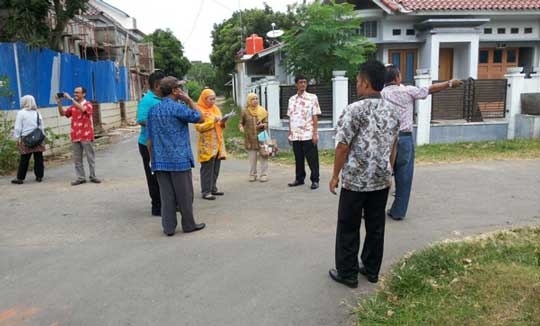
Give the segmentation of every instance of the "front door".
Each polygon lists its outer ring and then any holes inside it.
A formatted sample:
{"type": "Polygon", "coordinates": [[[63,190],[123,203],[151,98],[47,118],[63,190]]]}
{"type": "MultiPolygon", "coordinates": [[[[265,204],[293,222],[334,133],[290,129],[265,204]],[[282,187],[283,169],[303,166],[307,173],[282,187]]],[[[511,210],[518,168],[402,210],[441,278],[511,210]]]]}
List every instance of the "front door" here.
{"type": "Polygon", "coordinates": [[[439,74],[438,79],[441,80],[448,80],[452,79],[453,75],[453,67],[454,49],[452,48],[441,48],[440,50],[439,61],[439,74]]]}
{"type": "Polygon", "coordinates": [[[414,79],[415,72],[417,68],[417,49],[406,49],[402,50],[389,50],[389,62],[401,71],[403,81],[413,81],[414,79]]]}

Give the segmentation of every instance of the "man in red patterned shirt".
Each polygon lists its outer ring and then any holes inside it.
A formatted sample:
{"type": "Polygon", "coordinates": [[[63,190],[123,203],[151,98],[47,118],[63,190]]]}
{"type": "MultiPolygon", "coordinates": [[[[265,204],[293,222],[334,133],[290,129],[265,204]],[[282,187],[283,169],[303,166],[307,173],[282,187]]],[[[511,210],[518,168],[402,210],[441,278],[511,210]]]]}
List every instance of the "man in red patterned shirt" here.
{"type": "Polygon", "coordinates": [[[73,156],[77,179],[71,183],[73,186],[82,184],[86,182],[85,172],[83,162],[83,152],[86,152],[90,173],[90,181],[94,183],[102,183],[95,175],[95,156],[93,147],[94,135],[92,117],[93,107],[91,103],[85,99],[86,91],[85,87],[77,87],[74,91],[74,98],[67,93],[63,93],[63,97],[72,102],[71,106],[65,110],[62,108],[61,98],[56,97],[59,115],[71,118],[71,137],[73,152],[73,156]]]}

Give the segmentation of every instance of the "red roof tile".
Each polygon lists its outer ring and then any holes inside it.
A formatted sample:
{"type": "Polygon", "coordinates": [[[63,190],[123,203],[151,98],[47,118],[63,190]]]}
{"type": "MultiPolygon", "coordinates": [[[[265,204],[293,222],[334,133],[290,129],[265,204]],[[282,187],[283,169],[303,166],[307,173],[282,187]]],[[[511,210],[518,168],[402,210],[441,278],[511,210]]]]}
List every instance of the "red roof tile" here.
{"type": "Polygon", "coordinates": [[[383,0],[381,1],[392,10],[397,11],[400,5],[407,10],[417,11],[418,10],[521,10],[540,9],[540,0],[383,0]]]}

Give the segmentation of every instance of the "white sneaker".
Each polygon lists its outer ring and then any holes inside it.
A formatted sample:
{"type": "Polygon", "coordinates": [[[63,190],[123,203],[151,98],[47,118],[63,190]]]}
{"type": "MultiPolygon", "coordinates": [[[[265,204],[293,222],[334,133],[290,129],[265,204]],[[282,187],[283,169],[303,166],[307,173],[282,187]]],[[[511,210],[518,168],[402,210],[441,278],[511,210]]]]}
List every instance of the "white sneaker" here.
{"type": "Polygon", "coordinates": [[[250,175],[249,182],[255,182],[257,180],[257,176],[253,176],[255,175],[251,176],[250,175]]]}
{"type": "Polygon", "coordinates": [[[265,175],[264,175],[260,177],[259,180],[261,182],[268,182],[268,177],[265,175]]]}

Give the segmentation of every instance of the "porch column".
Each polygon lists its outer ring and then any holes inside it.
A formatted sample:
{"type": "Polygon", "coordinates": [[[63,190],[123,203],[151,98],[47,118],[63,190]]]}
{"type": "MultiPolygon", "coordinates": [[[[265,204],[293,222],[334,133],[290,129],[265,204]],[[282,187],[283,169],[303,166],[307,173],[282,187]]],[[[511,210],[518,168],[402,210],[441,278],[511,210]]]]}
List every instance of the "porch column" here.
{"type": "Polygon", "coordinates": [[[536,85],[534,89],[539,90],[540,90],[540,66],[536,66],[538,67],[534,67],[534,73],[531,74],[531,79],[535,81],[536,85]]]}
{"type": "Polygon", "coordinates": [[[266,108],[269,114],[268,121],[269,119],[269,127],[276,128],[281,126],[280,111],[280,82],[274,77],[270,77],[267,83],[267,98],[268,102],[266,108]]]}
{"type": "Polygon", "coordinates": [[[516,67],[512,68],[508,68],[505,77],[508,81],[508,86],[506,100],[506,111],[508,123],[508,130],[507,139],[515,139],[516,120],[516,116],[521,113],[521,96],[520,96],[523,91],[524,85],[525,79],[524,81],[525,74],[521,73],[523,67],[516,67]]]}
{"type": "Polygon", "coordinates": [[[439,78],[438,73],[439,75],[439,69],[440,49],[440,45],[439,36],[434,34],[431,38],[431,46],[429,56],[430,54],[430,64],[431,80],[438,80],[439,78]]]}
{"type": "Polygon", "coordinates": [[[348,79],[349,78],[345,77],[346,71],[333,71],[334,78],[332,78],[332,83],[333,105],[333,126],[335,129],[337,122],[343,111],[348,104],[348,79]]]}
{"type": "MultiPolygon", "coordinates": [[[[430,143],[430,134],[431,118],[432,104],[431,95],[424,100],[417,100],[415,106],[417,110],[417,121],[416,144],[417,146],[428,144],[430,143]]],[[[432,79],[429,70],[423,69],[418,69],[415,78],[415,85],[419,87],[429,87],[432,83],[432,79]]]]}

